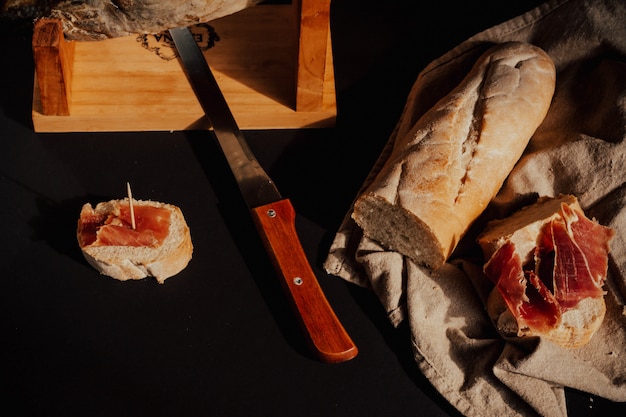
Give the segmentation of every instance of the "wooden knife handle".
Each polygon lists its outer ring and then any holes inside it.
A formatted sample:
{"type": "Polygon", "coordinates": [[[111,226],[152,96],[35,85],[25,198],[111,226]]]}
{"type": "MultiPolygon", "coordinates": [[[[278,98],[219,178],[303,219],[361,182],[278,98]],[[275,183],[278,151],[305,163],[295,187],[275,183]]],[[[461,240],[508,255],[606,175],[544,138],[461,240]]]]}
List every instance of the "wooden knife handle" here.
{"type": "Polygon", "coordinates": [[[324,363],[338,363],[353,359],[359,351],[333,311],[324,294],[308,261],[297,234],[295,226],[295,211],[289,199],[284,199],[277,202],[258,207],[251,210],[253,218],[268,253],[276,270],[282,279],[283,286],[297,315],[311,349],[324,363]]]}

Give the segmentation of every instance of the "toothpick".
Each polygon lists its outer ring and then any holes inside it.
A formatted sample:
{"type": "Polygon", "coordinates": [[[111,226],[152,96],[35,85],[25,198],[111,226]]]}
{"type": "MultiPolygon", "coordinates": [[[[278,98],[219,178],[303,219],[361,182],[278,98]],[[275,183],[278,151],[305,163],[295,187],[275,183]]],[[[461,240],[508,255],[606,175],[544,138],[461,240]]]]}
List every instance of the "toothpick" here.
{"type": "Polygon", "coordinates": [[[127,191],[129,202],[130,213],[132,229],[136,229],[136,225],[134,212],[133,199],[132,194],[131,187],[129,182],[127,182],[127,191]]]}

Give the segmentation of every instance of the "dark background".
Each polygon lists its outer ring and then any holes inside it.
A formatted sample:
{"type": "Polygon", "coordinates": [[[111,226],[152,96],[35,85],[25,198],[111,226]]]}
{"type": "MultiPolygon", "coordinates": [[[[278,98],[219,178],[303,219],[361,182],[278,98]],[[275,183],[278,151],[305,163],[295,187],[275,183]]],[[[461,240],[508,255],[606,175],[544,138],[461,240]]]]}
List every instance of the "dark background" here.
{"type": "MultiPolygon", "coordinates": [[[[26,416],[210,416],[458,416],[420,373],[413,361],[408,328],[393,329],[374,294],[326,274],[321,267],[337,227],[398,119],[410,87],[425,65],[473,34],[533,8],[541,1],[480,1],[451,5],[447,2],[382,1],[333,0],[331,16],[338,108],[337,125],[331,129],[245,132],[254,153],[298,211],[297,226],[305,250],[332,306],[361,351],[353,361],[332,365],[320,363],[309,354],[225,162],[209,132],[92,133],[34,134],[30,121],[33,75],[30,22],[0,21],[2,52],[0,87],[0,218],[2,222],[0,274],[0,398],[5,415],[26,416]],[[83,260],[75,240],[75,225],[82,204],[124,197],[126,180],[132,183],[135,197],[180,205],[191,229],[195,248],[193,260],[184,271],[161,286],[151,279],[125,283],[101,276],[83,260]]],[[[626,412],[626,406],[568,390],[570,415],[596,416],[626,412]]]]}

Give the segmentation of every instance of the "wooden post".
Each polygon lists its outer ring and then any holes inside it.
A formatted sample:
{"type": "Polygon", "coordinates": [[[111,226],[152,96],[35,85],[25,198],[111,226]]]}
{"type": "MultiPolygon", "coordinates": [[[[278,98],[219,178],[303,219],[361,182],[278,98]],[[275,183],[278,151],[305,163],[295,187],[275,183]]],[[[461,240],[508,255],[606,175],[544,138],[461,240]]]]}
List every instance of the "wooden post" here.
{"type": "Polygon", "coordinates": [[[34,57],[36,77],[43,115],[69,116],[70,110],[72,75],[72,69],[74,54],[74,42],[69,42],[64,39],[61,21],[57,19],[41,19],[35,22],[32,45],[34,57]]]}
{"type": "Polygon", "coordinates": [[[322,111],[325,78],[327,69],[327,54],[331,52],[329,47],[330,31],[330,0],[300,0],[296,6],[296,11],[299,21],[297,64],[296,111],[302,112],[322,111]]]}

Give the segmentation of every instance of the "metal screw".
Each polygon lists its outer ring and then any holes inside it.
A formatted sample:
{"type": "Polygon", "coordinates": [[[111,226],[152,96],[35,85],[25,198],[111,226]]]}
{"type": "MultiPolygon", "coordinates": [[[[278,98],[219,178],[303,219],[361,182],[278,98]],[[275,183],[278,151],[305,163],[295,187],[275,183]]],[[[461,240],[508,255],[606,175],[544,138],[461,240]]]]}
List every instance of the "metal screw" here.
{"type": "Polygon", "coordinates": [[[303,279],[299,277],[295,277],[293,280],[294,284],[298,285],[298,286],[303,284],[303,279]]]}
{"type": "Polygon", "coordinates": [[[267,211],[267,215],[271,218],[272,218],[276,217],[276,213],[274,209],[270,209],[267,211]]]}

